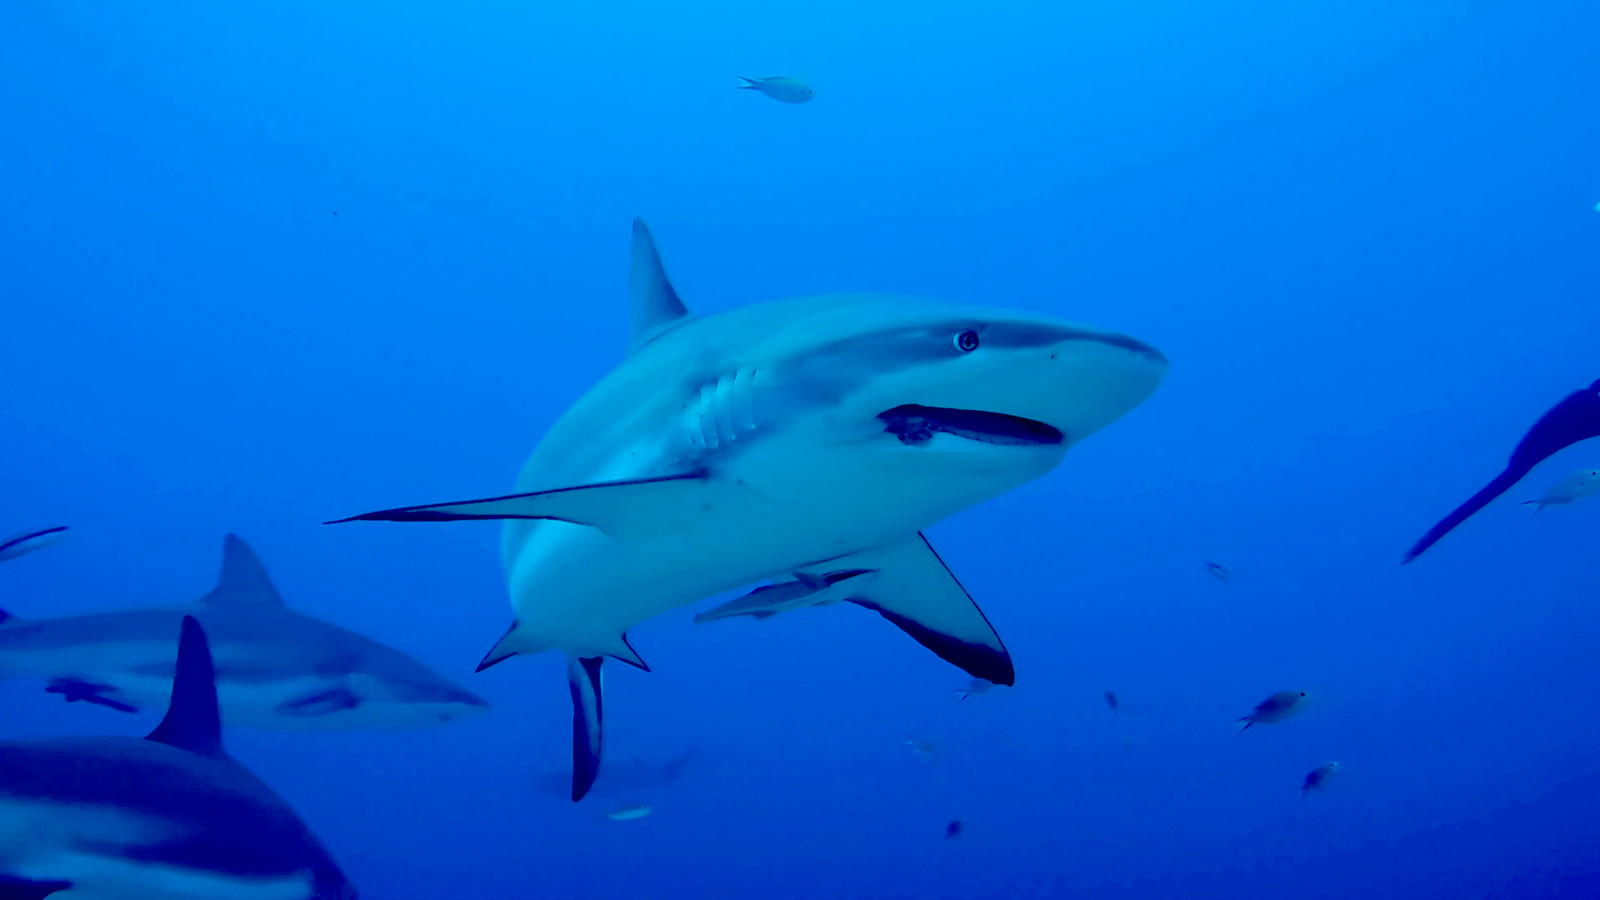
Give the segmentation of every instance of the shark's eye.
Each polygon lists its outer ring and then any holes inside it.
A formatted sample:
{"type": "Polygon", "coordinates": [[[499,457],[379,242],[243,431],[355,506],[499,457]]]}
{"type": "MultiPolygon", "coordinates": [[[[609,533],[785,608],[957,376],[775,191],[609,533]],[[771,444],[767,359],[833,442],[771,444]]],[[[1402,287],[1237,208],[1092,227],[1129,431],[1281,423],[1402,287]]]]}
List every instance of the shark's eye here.
{"type": "Polygon", "coordinates": [[[954,341],[956,347],[963,352],[971,352],[977,349],[980,342],[978,332],[971,330],[965,330],[956,335],[954,341]]]}

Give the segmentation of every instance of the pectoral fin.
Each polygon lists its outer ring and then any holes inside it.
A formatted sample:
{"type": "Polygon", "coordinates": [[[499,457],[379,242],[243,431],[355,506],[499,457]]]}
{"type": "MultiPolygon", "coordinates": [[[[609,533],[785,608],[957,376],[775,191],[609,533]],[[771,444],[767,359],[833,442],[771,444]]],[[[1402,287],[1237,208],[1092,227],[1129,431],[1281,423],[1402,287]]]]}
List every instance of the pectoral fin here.
{"type": "Polygon", "coordinates": [[[703,468],[686,472],[649,479],[607,482],[560,489],[448,503],[383,510],[325,523],[330,524],[361,520],[376,521],[426,522],[495,519],[548,519],[595,527],[622,541],[666,533],[684,525],[694,516],[713,514],[719,504],[745,489],[737,483],[715,479],[703,468]]]}
{"type": "Polygon", "coordinates": [[[1008,651],[978,606],[920,533],[892,544],[807,567],[811,575],[852,568],[876,570],[876,575],[847,597],[850,601],[874,610],[942,658],[975,676],[1003,686],[1014,684],[1014,669],[1008,651]]]}
{"type": "Polygon", "coordinates": [[[46,693],[61,694],[66,702],[86,702],[130,713],[138,713],[137,707],[109,696],[116,692],[116,688],[110,685],[98,684],[72,678],[58,678],[51,681],[46,688],[46,693]]]}

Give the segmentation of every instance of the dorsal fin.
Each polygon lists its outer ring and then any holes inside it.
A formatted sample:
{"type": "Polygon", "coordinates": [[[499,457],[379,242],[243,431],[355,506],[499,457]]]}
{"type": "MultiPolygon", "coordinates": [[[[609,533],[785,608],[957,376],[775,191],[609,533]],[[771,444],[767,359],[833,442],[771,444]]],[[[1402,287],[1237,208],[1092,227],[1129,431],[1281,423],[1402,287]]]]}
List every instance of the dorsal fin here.
{"type": "Polygon", "coordinates": [[[649,228],[641,219],[636,218],[633,224],[629,289],[629,323],[628,350],[630,354],[659,335],[673,324],[688,316],[688,312],[666,275],[649,228]]]}
{"type": "Polygon", "coordinates": [[[224,757],[221,740],[219,715],[213,661],[204,631],[192,616],[185,616],[182,621],[175,678],[169,708],[163,721],[146,738],[207,757],[224,757]]]}
{"type": "Polygon", "coordinates": [[[276,591],[263,565],[250,547],[236,535],[228,533],[224,540],[222,567],[216,588],[200,600],[202,604],[213,606],[225,604],[230,605],[283,606],[283,601],[276,591]]]}

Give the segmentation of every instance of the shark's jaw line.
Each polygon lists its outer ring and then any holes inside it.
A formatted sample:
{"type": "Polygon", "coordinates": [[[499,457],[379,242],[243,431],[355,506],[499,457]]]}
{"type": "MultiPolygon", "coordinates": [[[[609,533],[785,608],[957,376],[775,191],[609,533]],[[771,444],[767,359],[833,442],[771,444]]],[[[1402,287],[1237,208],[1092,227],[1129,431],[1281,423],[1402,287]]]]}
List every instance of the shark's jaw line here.
{"type": "Polygon", "coordinates": [[[1061,444],[1065,437],[1060,430],[1044,422],[1008,414],[978,410],[934,407],[906,404],[881,412],[878,418],[884,422],[886,431],[897,436],[905,444],[915,446],[928,442],[938,432],[986,444],[1032,446],[1061,444]]]}
{"type": "Polygon", "coordinates": [[[625,636],[646,619],[720,593],[768,580],[783,584],[752,602],[791,599],[791,605],[850,603],[873,610],[946,660],[997,685],[1015,681],[1011,659],[996,631],[920,532],[928,526],[1042,476],[1055,467],[1068,449],[1145,401],[1165,375],[1166,361],[1158,351],[1132,338],[1018,313],[880,295],[808,297],[754,305],[704,317],[691,316],[668,280],[648,228],[634,221],[628,357],[563,414],[534,449],[510,494],[376,511],[352,519],[391,521],[505,520],[500,548],[515,623],[484,658],[481,669],[518,654],[564,651],[574,706],[574,800],[581,798],[597,776],[601,743],[602,661],[605,656],[647,669],[625,636]]]}

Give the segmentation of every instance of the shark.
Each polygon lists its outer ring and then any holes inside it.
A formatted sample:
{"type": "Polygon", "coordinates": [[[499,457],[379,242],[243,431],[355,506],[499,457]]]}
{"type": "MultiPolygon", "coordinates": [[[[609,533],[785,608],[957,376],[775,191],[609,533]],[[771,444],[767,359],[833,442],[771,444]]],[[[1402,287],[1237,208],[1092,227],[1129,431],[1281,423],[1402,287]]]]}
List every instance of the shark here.
{"type": "MultiPolygon", "coordinates": [[[[637,795],[667,787],[679,777],[696,751],[696,747],[692,746],[657,766],[638,759],[619,763],[614,760],[607,763],[591,789],[594,795],[619,794],[637,795]]],[[[566,771],[536,773],[531,781],[541,792],[564,796],[570,793],[571,775],[566,771]]]]}
{"type": "Polygon", "coordinates": [[[998,684],[1014,684],[1014,663],[993,626],[921,532],[944,519],[1054,470],[1069,449],[1152,396],[1169,365],[1162,353],[1133,337],[1029,314],[883,294],[826,295],[764,302],[703,316],[691,315],[668,276],[649,227],[633,222],[626,357],[558,418],[527,459],[511,494],[375,511],[338,520],[418,522],[502,520],[501,555],[514,621],[478,666],[480,671],[510,658],[554,650],[564,653],[574,711],[572,800],[580,800],[595,781],[603,749],[603,661],[611,659],[650,671],[626,637],[630,628],[657,615],[758,581],[799,582],[794,594],[844,579],[845,600],[874,611],[954,666],[998,684]]]}
{"type": "Polygon", "coordinates": [[[46,691],[66,699],[128,712],[159,706],[171,692],[179,621],[188,614],[208,629],[216,653],[217,684],[224,717],[230,726],[245,725],[281,730],[326,730],[431,726],[488,712],[488,703],[397,649],[287,608],[254,550],[235,534],[225,536],[220,576],[214,589],[190,606],[122,611],[49,619],[22,619],[0,609],[0,677],[33,676],[47,681],[46,691]]]}
{"type": "Polygon", "coordinates": [[[223,748],[214,667],[204,631],[192,616],[181,617],[172,690],[165,718],[145,739],[106,737],[0,741],[0,900],[41,900],[45,898],[147,898],[151,900],[355,900],[356,891],[316,837],[282,797],[228,755],[223,748]]]}

